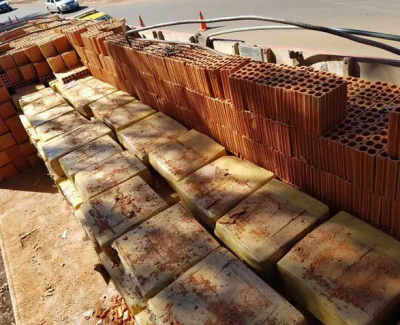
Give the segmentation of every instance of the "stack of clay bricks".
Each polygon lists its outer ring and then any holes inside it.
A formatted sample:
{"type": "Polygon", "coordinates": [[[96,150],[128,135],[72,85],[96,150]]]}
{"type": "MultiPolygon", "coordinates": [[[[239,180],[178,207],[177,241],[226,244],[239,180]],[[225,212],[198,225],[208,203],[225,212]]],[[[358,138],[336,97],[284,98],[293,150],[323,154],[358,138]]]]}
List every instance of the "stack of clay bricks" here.
{"type": "Polygon", "coordinates": [[[0,87],[0,181],[11,178],[20,172],[25,171],[28,167],[37,165],[40,161],[38,158],[36,149],[29,140],[28,135],[21,122],[17,113],[17,110],[13,104],[10,95],[5,87],[0,87]]]}
{"type": "Polygon", "coordinates": [[[57,79],[65,83],[87,76],[89,73],[88,69],[82,66],[81,62],[77,55],[76,51],[72,48],[70,43],[65,35],[61,34],[55,36],[50,40],[42,42],[39,47],[46,60],[57,79]]]}
{"type": "MultiPolygon", "coordinates": [[[[1,79],[6,86],[18,89],[38,81],[44,83],[55,77],[65,83],[90,75],[90,71],[80,63],[81,61],[65,36],[64,31],[79,22],[74,20],[67,21],[63,21],[54,16],[48,19],[44,19],[39,22],[9,32],[4,44],[0,48],[0,75],[1,79]]],[[[93,22],[85,22],[84,25],[93,25],[93,22]]]]}
{"type": "Polygon", "coordinates": [[[121,74],[119,68],[112,57],[109,55],[108,50],[104,42],[108,37],[117,34],[121,35],[126,31],[125,20],[120,20],[109,23],[99,22],[86,26],[74,26],[66,30],[65,33],[68,38],[80,57],[83,63],[97,79],[104,81],[122,90],[127,91],[125,83],[125,78],[121,78],[121,74]]]}

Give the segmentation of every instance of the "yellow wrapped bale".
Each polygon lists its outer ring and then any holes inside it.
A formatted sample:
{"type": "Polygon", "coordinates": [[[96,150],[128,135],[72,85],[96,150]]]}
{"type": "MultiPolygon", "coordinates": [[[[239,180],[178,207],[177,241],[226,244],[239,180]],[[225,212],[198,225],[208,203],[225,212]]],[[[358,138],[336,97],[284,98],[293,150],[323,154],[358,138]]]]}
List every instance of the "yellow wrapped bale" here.
{"type": "Polygon", "coordinates": [[[74,112],[74,108],[66,104],[63,104],[50,109],[44,112],[35,115],[30,117],[29,120],[31,125],[35,128],[39,126],[69,113],[74,112]]]}
{"type": "Polygon", "coordinates": [[[15,107],[16,107],[21,110],[22,108],[23,107],[37,100],[45,97],[54,93],[52,89],[50,88],[45,88],[45,86],[41,85],[33,85],[31,86],[25,87],[19,90],[14,94],[12,96],[12,101],[15,107]]]}
{"type": "Polygon", "coordinates": [[[218,243],[193,217],[182,205],[178,203],[153,217],[115,241],[112,246],[117,252],[126,272],[128,272],[143,298],[148,299],[155,295],[176,279],[180,273],[185,271],[219,247],[218,243]]]}
{"type": "Polygon", "coordinates": [[[40,142],[38,149],[42,154],[45,160],[48,161],[55,173],[60,176],[65,175],[59,163],[59,159],[71,152],[103,136],[108,135],[112,136],[112,131],[102,123],[98,121],[96,121],[65,134],[57,137],[45,143],[40,142]]]}
{"type": "Polygon", "coordinates": [[[73,182],[68,179],[64,178],[63,178],[56,180],[56,184],[59,190],[63,195],[65,199],[71,206],[74,210],[76,210],[80,207],[83,202],[83,201],[73,182]]]}
{"type": "Polygon", "coordinates": [[[219,248],[179,277],[176,281],[153,298],[149,300],[149,307],[158,323],[165,324],[205,325],[210,324],[285,324],[296,325],[305,324],[305,320],[302,314],[241,262],[224,248],[219,248]]]}
{"type": "Polygon", "coordinates": [[[116,108],[104,114],[104,123],[111,128],[114,132],[118,132],[158,112],[147,105],[146,105],[136,100],[122,106],[116,108]]]}
{"type": "Polygon", "coordinates": [[[132,153],[128,151],[125,151],[112,156],[94,165],[75,174],[75,184],[82,197],[85,201],[105,191],[130,179],[136,176],[139,176],[149,184],[151,184],[151,174],[144,164],[132,153]]]}
{"type": "Polygon", "coordinates": [[[21,105],[22,109],[22,110],[27,117],[28,119],[35,115],[43,112],[54,107],[61,105],[66,103],[64,99],[58,94],[54,93],[49,87],[52,93],[42,98],[36,100],[24,106],[21,105]]]}
{"type": "Polygon", "coordinates": [[[179,195],[185,207],[190,211],[198,218],[202,220],[210,227],[214,229],[216,221],[254,192],[264,185],[274,177],[274,174],[247,161],[243,161],[238,158],[230,156],[224,156],[205,166],[196,171],[181,181],[177,183],[176,188],[179,195]]]}
{"type": "Polygon", "coordinates": [[[36,127],[35,130],[41,141],[46,142],[52,139],[65,133],[70,132],[82,126],[90,124],[90,122],[77,112],[73,111],[66,114],[53,119],[47,122],[36,127]]]}
{"type": "Polygon", "coordinates": [[[180,136],[189,130],[171,118],[162,113],[157,113],[117,133],[118,138],[124,147],[135,154],[145,165],[149,166],[149,159],[148,155],[152,152],[180,136]]]}
{"type": "Polygon", "coordinates": [[[149,154],[149,160],[152,167],[166,179],[173,188],[176,188],[176,183],[198,169],[222,156],[226,155],[225,148],[220,145],[207,136],[195,130],[191,130],[153,152],[149,154]]]}
{"type": "Polygon", "coordinates": [[[91,117],[93,116],[92,112],[89,107],[89,104],[107,95],[117,91],[115,87],[101,81],[93,78],[83,83],[77,85],[67,90],[63,91],[63,95],[66,100],[79,112],[83,115],[87,117],[91,117]]]}
{"type": "Polygon", "coordinates": [[[111,136],[106,135],[91,142],[75,150],[59,159],[60,164],[62,169],[67,177],[73,181],[76,173],[104,160],[123,151],[119,144],[110,137],[111,136]]]}
{"type": "Polygon", "coordinates": [[[215,234],[238,256],[266,277],[272,280],[275,273],[277,263],[291,248],[295,244],[309,232],[329,217],[329,208],[324,204],[292,187],[277,180],[273,179],[250,196],[218,221],[216,225],[215,234]]]}
{"type": "Polygon", "coordinates": [[[108,256],[103,252],[99,254],[100,260],[112,279],[116,288],[127,305],[128,308],[132,315],[133,316],[138,314],[145,310],[146,306],[145,302],[135,290],[135,287],[128,275],[123,274],[119,268],[117,264],[110,260],[108,256]]]}
{"type": "Polygon", "coordinates": [[[103,250],[113,257],[113,252],[109,249],[112,242],[146,220],[167,208],[167,204],[154,192],[144,180],[137,176],[96,196],[85,203],[81,207],[83,213],[90,226],[97,241],[103,250]]]}
{"type": "Polygon", "coordinates": [[[124,105],[135,100],[135,98],[125,92],[121,91],[116,91],[89,104],[89,107],[95,117],[104,122],[104,115],[112,110],[116,108],[124,105]]]}
{"type": "Polygon", "coordinates": [[[277,265],[289,293],[321,321],[325,324],[387,324],[387,318],[396,307],[400,297],[400,243],[394,239],[364,222],[345,212],[341,212],[314,230],[296,245],[292,249],[277,265]]]}

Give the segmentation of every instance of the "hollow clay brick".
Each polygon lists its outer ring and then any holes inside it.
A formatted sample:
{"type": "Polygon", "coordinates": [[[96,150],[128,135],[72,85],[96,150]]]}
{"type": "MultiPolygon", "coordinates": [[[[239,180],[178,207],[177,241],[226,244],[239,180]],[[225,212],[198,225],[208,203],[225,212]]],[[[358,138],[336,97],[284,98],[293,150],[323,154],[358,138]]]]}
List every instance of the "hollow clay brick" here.
{"type": "Polygon", "coordinates": [[[66,70],[67,68],[61,56],[59,55],[53,57],[47,58],[47,61],[49,65],[54,73],[59,73],[66,70]]]}

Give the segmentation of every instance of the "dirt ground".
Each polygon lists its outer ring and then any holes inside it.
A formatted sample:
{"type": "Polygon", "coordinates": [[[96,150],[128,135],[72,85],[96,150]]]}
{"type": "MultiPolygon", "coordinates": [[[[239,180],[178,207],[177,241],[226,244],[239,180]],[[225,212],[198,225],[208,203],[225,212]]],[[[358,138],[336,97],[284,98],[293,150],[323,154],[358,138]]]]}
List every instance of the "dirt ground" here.
{"type": "MultiPolygon", "coordinates": [[[[45,167],[41,165],[8,181],[0,183],[0,244],[4,258],[4,264],[10,280],[7,287],[3,265],[0,262],[0,325],[8,325],[13,324],[12,312],[8,292],[10,291],[13,299],[16,323],[26,325],[73,324],[99,324],[99,318],[86,316],[98,308],[108,308],[112,303],[112,299],[117,293],[112,283],[107,283],[107,277],[96,271],[100,266],[98,257],[70,208],[54,186],[53,181],[47,176],[45,167]],[[66,232],[66,239],[61,237],[66,232]]],[[[102,320],[101,325],[111,324],[106,320],[102,320]]]]}
{"type": "Polygon", "coordinates": [[[0,247],[0,325],[11,325],[15,324],[10,295],[3,261],[2,262],[1,249],[0,247]]]}

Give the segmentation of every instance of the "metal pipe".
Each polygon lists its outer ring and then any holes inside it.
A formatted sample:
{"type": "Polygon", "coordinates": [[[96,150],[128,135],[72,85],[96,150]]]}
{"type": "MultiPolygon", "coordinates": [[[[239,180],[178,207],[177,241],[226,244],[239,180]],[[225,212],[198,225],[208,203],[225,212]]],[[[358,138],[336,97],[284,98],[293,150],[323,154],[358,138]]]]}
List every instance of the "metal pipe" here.
{"type": "Polygon", "coordinates": [[[170,26],[171,26],[200,23],[211,23],[233,21],[240,21],[244,20],[257,21],[267,21],[287,25],[291,25],[306,29],[323,32],[334,35],[367,45],[379,48],[394,54],[400,55],[400,49],[383,43],[367,39],[344,32],[332,28],[288,20],[278,18],[249,15],[251,16],[240,16],[226,17],[211,19],[206,19],[186,20],[163,23],[145,27],[143,27],[130,31],[125,34],[128,43],[131,47],[131,43],[128,36],[133,33],[153,29],[170,26]]]}
{"type": "MultiPolygon", "coordinates": [[[[264,30],[287,29],[300,29],[300,27],[287,25],[286,26],[276,25],[272,25],[270,26],[262,26],[248,27],[231,29],[220,31],[206,35],[207,40],[213,37],[220,35],[233,33],[238,32],[253,31],[264,30]]],[[[355,29],[339,28],[332,28],[332,29],[344,32],[351,34],[383,39],[400,42],[400,36],[398,35],[384,33],[369,31],[355,29]]]]}

